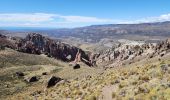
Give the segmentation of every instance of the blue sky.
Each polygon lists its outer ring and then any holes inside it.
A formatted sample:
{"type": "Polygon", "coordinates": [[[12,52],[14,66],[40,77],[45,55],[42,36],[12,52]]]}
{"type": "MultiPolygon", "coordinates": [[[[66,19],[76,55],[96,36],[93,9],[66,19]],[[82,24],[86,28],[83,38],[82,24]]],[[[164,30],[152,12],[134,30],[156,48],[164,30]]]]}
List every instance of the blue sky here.
{"type": "Polygon", "coordinates": [[[165,21],[169,21],[170,19],[170,0],[1,0],[0,3],[0,27],[15,27],[13,26],[20,27],[53,27],[57,28],[68,27],[78,27],[96,24],[106,24],[129,23],[137,23],[150,22],[165,21]]]}

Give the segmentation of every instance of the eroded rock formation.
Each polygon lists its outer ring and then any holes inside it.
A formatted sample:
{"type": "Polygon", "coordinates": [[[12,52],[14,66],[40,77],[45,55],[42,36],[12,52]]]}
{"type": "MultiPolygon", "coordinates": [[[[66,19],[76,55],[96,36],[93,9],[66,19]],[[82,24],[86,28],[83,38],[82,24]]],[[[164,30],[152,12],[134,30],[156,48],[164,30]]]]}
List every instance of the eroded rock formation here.
{"type": "Polygon", "coordinates": [[[34,54],[45,54],[49,56],[49,57],[53,57],[57,59],[59,59],[63,61],[68,61],[66,62],[74,61],[76,63],[81,61],[85,63],[90,66],[92,66],[92,65],[89,58],[89,54],[82,50],[74,46],[69,45],[56,40],[53,40],[49,38],[43,36],[39,34],[33,33],[32,34],[28,34],[25,39],[20,40],[17,44],[17,49],[22,52],[34,54]]]}
{"type": "Polygon", "coordinates": [[[113,67],[116,66],[122,66],[122,65],[125,61],[129,61],[129,62],[134,60],[135,63],[135,60],[150,58],[152,58],[156,56],[162,57],[163,56],[167,53],[170,52],[170,39],[165,40],[167,41],[161,41],[163,42],[153,44],[149,43],[148,44],[146,43],[139,45],[127,45],[129,44],[124,45],[122,44],[121,46],[107,50],[102,53],[98,54],[100,56],[92,56],[93,60],[95,60],[97,65],[99,65],[108,66],[105,64],[108,64],[113,67]]]}

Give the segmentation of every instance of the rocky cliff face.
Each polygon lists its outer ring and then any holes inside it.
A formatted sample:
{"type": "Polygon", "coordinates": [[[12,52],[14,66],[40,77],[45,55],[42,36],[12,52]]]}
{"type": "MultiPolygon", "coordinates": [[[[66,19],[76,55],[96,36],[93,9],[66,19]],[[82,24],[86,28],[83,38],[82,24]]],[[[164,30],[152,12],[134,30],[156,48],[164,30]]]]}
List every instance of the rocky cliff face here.
{"type": "Polygon", "coordinates": [[[36,54],[45,54],[49,56],[49,57],[53,57],[60,60],[69,62],[71,61],[75,61],[75,63],[79,61],[81,61],[91,66],[90,60],[89,58],[89,54],[82,50],[74,46],[69,45],[56,40],[56,41],[49,38],[43,36],[39,34],[33,33],[32,34],[28,34],[25,39],[23,39],[17,42],[17,47],[18,51],[19,51],[27,53],[36,54]]]}
{"type": "Polygon", "coordinates": [[[170,52],[170,39],[165,40],[167,41],[163,41],[159,43],[153,44],[149,43],[149,44],[144,43],[142,44],[134,45],[122,44],[117,47],[107,50],[105,52],[97,54],[93,56],[93,60],[97,62],[96,63],[97,65],[101,65],[107,67],[123,66],[121,65],[127,63],[132,63],[138,60],[146,59],[147,58],[151,58],[157,56],[161,58],[163,56],[167,53],[170,52]]]}
{"type": "Polygon", "coordinates": [[[111,49],[109,49],[101,53],[91,54],[93,53],[83,51],[82,49],[63,43],[57,40],[53,40],[44,36],[40,35],[41,34],[31,33],[33,34],[28,34],[25,39],[9,38],[5,36],[1,35],[0,36],[0,45],[3,46],[9,47],[13,49],[17,49],[18,51],[33,54],[44,54],[50,57],[52,57],[66,62],[70,62],[72,61],[76,63],[81,61],[85,63],[90,66],[94,66],[94,65],[107,67],[106,66],[112,67],[117,66],[121,66],[126,63],[132,63],[142,59],[149,58],[156,56],[162,57],[163,56],[170,51],[170,39],[168,39],[159,43],[151,44],[152,43],[132,44],[121,44],[111,49]]]}

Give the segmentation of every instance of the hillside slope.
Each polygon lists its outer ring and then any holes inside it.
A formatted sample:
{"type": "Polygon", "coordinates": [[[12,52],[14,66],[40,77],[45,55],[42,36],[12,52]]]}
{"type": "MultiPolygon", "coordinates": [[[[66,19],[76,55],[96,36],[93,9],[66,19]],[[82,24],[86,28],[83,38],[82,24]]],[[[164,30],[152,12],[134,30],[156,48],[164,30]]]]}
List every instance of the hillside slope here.
{"type": "MultiPolygon", "coordinates": [[[[57,99],[61,100],[65,99],[82,100],[124,100],[156,100],[154,99],[163,100],[168,100],[170,97],[170,85],[169,87],[170,79],[170,63],[169,40],[160,43],[156,45],[151,45],[145,44],[146,48],[146,51],[155,51],[154,55],[150,56],[151,55],[145,55],[145,52],[141,53],[137,51],[141,51],[135,47],[136,52],[130,54],[140,53],[142,55],[136,55],[144,58],[140,59],[135,58],[132,63],[120,64],[126,60],[121,58],[127,53],[123,52],[119,54],[122,54],[115,56],[122,59],[122,60],[116,58],[112,62],[112,60],[108,62],[104,60],[100,65],[102,66],[106,64],[112,67],[104,68],[106,67],[93,67],[95,68],[87,67],[83,67],[77,70],[74,70],[69,67],[68,68],[53,74],[53,75],[63,77],[64,81],[59,82],[54,86],[50,88],[46,88],[45,85],[38,83],[35,85],[28,88],[29,91],[22,91],[14,95],[7,97],[7,99],[41,99],[57,99]],[[112,65],[112,63],[116,63],[114,62],[119,61],[118,66],[112,65]],[[160,56],[162,52],[166,52],[161,56],[160,56]]],[[[102,56],[107,57],[111,53],[105,52],[98,57],[102,56]]],[[[126,50],[122,44],[123,48],[119,50],[126,50]]],[[[116,50],[118,49],[113,49],[116,50]]]]}
{"type": "Polygon", "coordinates": [[[160,62],[159,60],[154,58],[147,60],[147,62],[143,61],[138,62],[127,66],[117,67],[116,68],[107,70],[103,73],[93,76],[87,76],[83,78],[71,80],[67,82],[58,83],[56,86],[48,89],[42,88],[34,88],[32,92],[29,91],[25,92],[25,91],[12,96],[13,97],[9,97],[9,99],[22,99],[26,98],[33,99],[58,99],[62,100],[67,98],[68,99],[70,98],[74,100],[76,99],[91,100],[130,100],[128,99],[137,100],[156,100],[154,99],[163,100],[168,100],[170,97],[170,89],[169,85],[170,79],[169,80],[170,70],[170,54],[164,56],[160,62]]]}

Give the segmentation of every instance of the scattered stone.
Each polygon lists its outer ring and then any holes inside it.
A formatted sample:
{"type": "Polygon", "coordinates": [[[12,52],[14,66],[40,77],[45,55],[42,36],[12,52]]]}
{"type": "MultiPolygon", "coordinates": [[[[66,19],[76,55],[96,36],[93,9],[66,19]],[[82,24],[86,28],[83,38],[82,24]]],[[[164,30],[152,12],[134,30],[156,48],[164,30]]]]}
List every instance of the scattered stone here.
{"type": "Polygon", "coordinates": [[[79,69],[80,67],[80,65],[79,64],[75,64],[73,67],[73,69],[79,69]]]}
{"type": "Polygon", "coordinates": [[[150,57],[148,58],[153,58],[153,54],[148,56],[150,57]]]}
{"type": "Polygon", "coordinates": [[[25,81],[30,82],[28,83],[33,82],[39,81],[38,80],[37,76],[31,76],[33,77],[29,77],[25,78],[25,81]]]}
{"type": "Polygon", "coordinates": [[[24,76],[24,73],[22,72],[16,72],[16,76],[20,77],[24,76]]]}
{"type": "Polygon", "coordinates": [[[159,57],[162,57],[166,54],[163,53],[159,55],[161,56],[159,57]]]}
{"type": "Polygon", "coordinates": [[[48,73],[47,72],[43,72],[42,75],[47,75],[48,73]]]}
{"type": "Polygon", "coordinates": [[[59,81],[64,80],[58,77],[52,76],[51,77],[48,81],[47,84],[47,88],[51,87],[55,85],[57,84],[55,83],[61,82],[59,81]]]}

